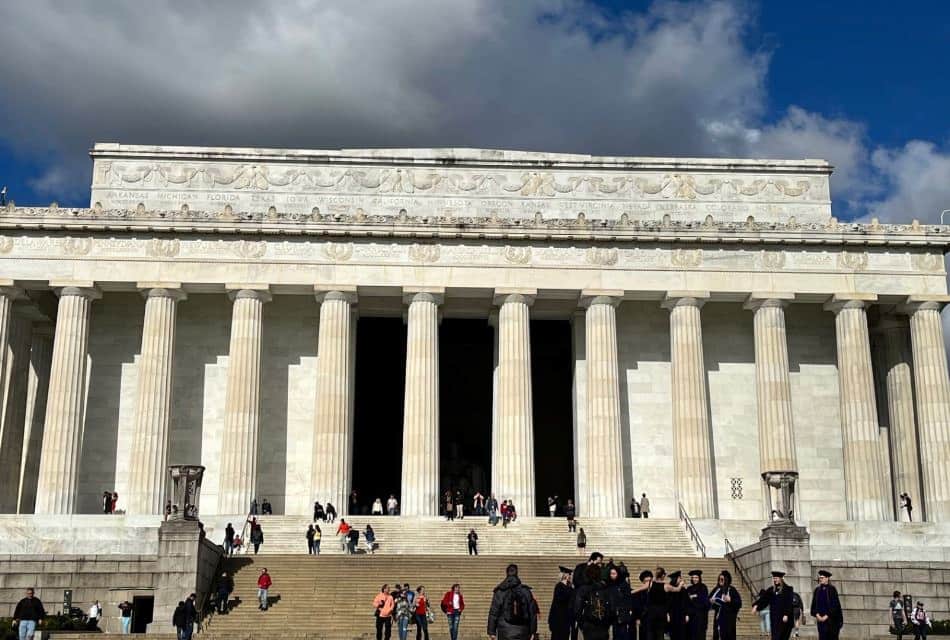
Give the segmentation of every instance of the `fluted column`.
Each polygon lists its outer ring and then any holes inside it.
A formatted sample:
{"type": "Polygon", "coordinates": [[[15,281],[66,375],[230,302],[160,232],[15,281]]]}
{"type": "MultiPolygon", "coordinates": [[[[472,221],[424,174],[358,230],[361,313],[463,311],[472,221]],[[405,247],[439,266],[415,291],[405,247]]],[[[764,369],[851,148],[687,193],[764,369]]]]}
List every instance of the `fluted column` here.
{"type": "Polygon", "coordinates": [[[700,310],[708,296],[708,292],[669,292],[663,306],[670,310],[671,351],[672,411],[675,480],[678,498],[692,519],[715,518],[717,513],[713,480],[710,438],[709,409],[707,396],[700,310]]]}
{"type": "Polygon", "coordinates": [[[31,314],[35,309],[17,302],[10,320],[10,329],[8,335],[8,344],[3,346],[6,350],[5,374],[6,380],[4,399],[3,423],[0,431],[0,513],[16,513],[17,507],[24,438],[25,417],[28,383],[32,323],[31,314]]]}
{"type": "Polygon", "coordinates": [[[86,385],[85,381],[91,303],[102,295],[92,286],[66,286],[60,289],[41,457],[37,489],[36,514],[70,514],[74,512],[82,439],[86,385]]]}
{"type": "MultiPolygon", "coordinates": [[[[906,318],[885,315],[877,326],[881,340],[889,425],[888,433],[893,482],[893,493],[891,500],[900,521],[905,515],[899,508],[899,494],[907,492],[919,507],[923,507],[919,462],[917,429],[914,402],[913,378],[908,325],[906,318]]],[[[920,508],[918,516],[924,512],[920,508]]]]}
{"type": "Polygon", "coordinates": [[[218,514],[244,514],[248,512],[251,500],[255,497],[257,472],[256,468],[260,417],[262,317],[263,305],[272,299],[266,287],[251,288],[234,288],[229,294],[233,301],[223,431],[222,436],[219,481],[218,514]]]}
{"type": "Polygon", "coordinates": [[[408,516],[435,515],[439,514],[439,464],[440,452],[439,429],[439,307],[443,300],[442,290],[416,291],[405,290],[403,299],[409,305],[406,319],[408,323],[403,433],[401,497],[401,513],[408,516]]]}
{"type": "Polygon", "coordinates": [[[835,296],[824,308],[836,314],[835,319],[845,480],[846,508],[849,520],[888,520],[889,500],[881,478],[880,464],[882,460],[866,310],[866,305],[876,298],[872,295],[859,295],[854,297],[835,296]]]}
{"type": "Polygon", "coordinates": [[[923,503],[926,520],[936,522],[950,522],[950,472],[947,467],[950,460],[950,380],[940,315],[940,310],[947,301],[946,296],[935,299],[913,298],[908,300],[906,311],[910,314],[910,330],[913,353],[914,378],[917,401],[917,412],[923,485],[923,503]]]}
{"type": "Polygon", "coordinates": [[[346,513],[351,482],[353,435],[352,397],[355,347],[354,308],[356,301],[356,288],[349,287],[318,291],[316,295],[320,305],[318,337],[317,384],[313,443],[311,495],[314,500],[332,503],[340,514],[346,513]]]}
{"type": "Polygon", "coordinates": [[[25,419],[24,448],[21,469],[20,492],[17,512],[23,514],[34,512],[36,504],[36,492],[43,438],[53,343],[53,326],[47,323],[33,326],[25,419]]]}
{"type": "Polygon", "coordinates": [[[744,307],[754,311],[755,385],[761,472],[797,471],[786,330],[784,309],[793,295],[783,294],[764,294],[751,296],[744,307]]]}
{"type": "Polygon", "coordinates": [[[500,290],[495,291],[495,304],[499,306],[497,321],[497,360],[495,400],[497,404],[494,414],[492,441],[492,490],[500,500],[508,499],[513,501],[519,513],[526,516],[535,516],[536,505],[532,389],[531,384],[530,308],[536,294],[535,290],[500,290]]]}
{"type": "Polygon", "coordinates": [[[620,303],[622,292],[589,292],[582,293],[581,303],[585,307],[585,335],[587,375],[585,467],[585,477],[577,485],[582,488],[580,498],[585,502],[577,505],[584,516],[614,518],[625,517],[624,479],[620,406],[619,372],[616,319],[616,306],[620,303]]]}
{"type": "Polygon", "coordinates": [[[131,451],[131,473],[126,510],[131,514],[163,514],[168,457],[173,362],[176,328],[176,313],[178,301],[187,297],[176,282],[165,286],[148,287],[143,291],[146,301],[141,350],[138,366],[136,408],[131,451]]]}

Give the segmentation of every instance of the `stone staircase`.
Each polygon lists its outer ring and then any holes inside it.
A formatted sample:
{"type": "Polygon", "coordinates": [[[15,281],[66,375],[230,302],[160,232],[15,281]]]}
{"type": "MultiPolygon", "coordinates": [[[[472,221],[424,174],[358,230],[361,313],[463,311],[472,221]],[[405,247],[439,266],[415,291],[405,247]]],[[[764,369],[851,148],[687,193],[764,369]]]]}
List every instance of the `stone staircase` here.
{"type": "MultiPolygon", "coordinates": [[[[565,518],[520,518],[506,527],[489,525],[486,518],[469,516],[461,520],[447,521],[443,518],[424,517],[357,516],[346,520],[361,531],[359,551],[365,553],[365,542],[361,534],[367,524],[371,524],[376,533],[378,545],[377,555],[467,555],[467,532],[474,528],[479,537],[478,549],[481,555],[547,555],[567,557],[584,555],[595,549],[618,556],[696,556],[697,552],[680,522],[672,519],[605,519],[587,518],[578,522],[587,535],[587,550],[581,551],[576,548],[576,534],[568,532],[565,518]]],[[[258,516],[265,536],[260,551],[262,555],[306,554],[305,532],[311,521],[305,516],[258,516]]],[[[321,524],[322,534],[321,555],[339,555],[344,552],[336,533],[338,522],[331,524],[321,524]]],[[[219,544],[223,541],[223,532],[228,520],[205,522],[208,539],[219,544]]],[[[254,554],[249,544],[242,553],[254,554]]],[[[231,520],[237,531],[242,523],[231,520]]]]}

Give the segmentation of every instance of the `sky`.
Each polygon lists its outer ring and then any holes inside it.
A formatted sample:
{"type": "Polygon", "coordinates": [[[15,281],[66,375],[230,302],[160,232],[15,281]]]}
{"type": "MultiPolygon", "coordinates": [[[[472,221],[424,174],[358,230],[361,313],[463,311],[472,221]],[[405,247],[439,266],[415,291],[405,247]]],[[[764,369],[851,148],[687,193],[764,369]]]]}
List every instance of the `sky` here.
{"type": "Polygon", "coordinates": [[[591,0],[374,0],[347,1],[169,0],[11,0],[0,3],[0,178],[19,205],[88,206],[91,167],[88,150],[96,140],[128,143],[319,148],[360,147],[486,147],[619,155],[826,158],[837,167],[832,179],[833,209],[838,218],[936,222],[950,203],[950,2],[719,0],[698,2],[591,0]]]}

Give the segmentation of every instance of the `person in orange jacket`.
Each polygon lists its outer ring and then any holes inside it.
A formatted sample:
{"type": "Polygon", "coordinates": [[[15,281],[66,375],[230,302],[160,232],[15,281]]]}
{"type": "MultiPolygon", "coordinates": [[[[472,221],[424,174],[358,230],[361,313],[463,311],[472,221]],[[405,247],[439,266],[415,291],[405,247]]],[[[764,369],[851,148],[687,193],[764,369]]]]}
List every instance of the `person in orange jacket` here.
{"type": "Polygon", "coordinates": [[[441,603],[441,609],[447,616],[451,640],[457,640],[460,618],[465,606],[463,594],[462,596],[460,585],[457,583],[452,585],[451,589],[444,594],[441,603]]]}
{"type": "Polygon", "coordinates": [[[392,622],[392,617],[395,606],[395,602],[389,588],[389,584],[384,584],[373,600],[374,614],[376,621],[376,640],[390,640],[391,636],[392,622]]]}

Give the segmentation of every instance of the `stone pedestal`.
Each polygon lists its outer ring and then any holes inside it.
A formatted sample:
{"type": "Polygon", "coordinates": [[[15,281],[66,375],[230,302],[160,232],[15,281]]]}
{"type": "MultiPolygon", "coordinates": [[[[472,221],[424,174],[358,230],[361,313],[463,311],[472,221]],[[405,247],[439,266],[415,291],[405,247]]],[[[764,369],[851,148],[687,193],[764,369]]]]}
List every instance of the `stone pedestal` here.
{"type": "Polygon", "coordinates": [[[442,291],[406,291],[403,298],[408,305],[407,320],[408,324],[403,432],[401,514],[409,516],[430,516],[439,514],[440,453],[439,426],[439,307],[443,299],[442,291]]]}
{"type": "Polygon", "coordinates": [[[871,295],[854,297],[837,296],[824,307],[835,313],[836,333],[847,514],[849,520],[889,520],[889,491],[885,491],[881,476],[881,455],[877,412],[866,310],[866,305],[877,297],[871,295]]]}
{"type": "Polygon", "coordinates": [[[620,408],[619,369],[617,343],[616,307],[621,301],[622,292],[589,291],[582,293],[581,304],[586,307],[585,320],[585,341],[587,376],[586,399],[585,475],[577,484],[582,489],[578,505],[581,515],[588,517],[619,518],[625,515],[624,479],[620,408]]]}
{"type": "Polygon", "coordinates": [[[145,289],[146,301],[141,353],[138,364],[136,410],[133,431],[127,511],[131,514],[162,514],[164,505],[166,468],[168,463],[169,428],[171,405],[173,357],[175,343],[177,302],[185,298],[184,292],[173,285],[145,289]]]}
{"type": "Polygon", "coordinates": [[[230,339],[219,479],[218,512],[222,514],[247,514],[256,491],[258,435],[260,416],[262,315],[264,304],[272,299],[269,292],[261,288],[239,288],[228,294],[233,298],[231,333],[230,339]]]}
{"type": "Polygon", "coordinates": [[[320,305],[317,369],[317,383],[312,464],[311,498],[324,504],[331,502],[341,516],[346,514],[351,478],[353,443],[353,381],[355,358],[355,314],[356,292],[354,287],[316,291],[316,295],[320,305]]]}
{"type": "Polygon", "coordinates": [[[710,295],[706,292],[668,292],[664,305],[670,312],[672,399],[674,463],[677,492],[680,501],[692,519],[714,519],[717,513],[712,473],[709,414],[702,337],[701,308],[710,295]]]}
{"type": "Polygon", "coordinates": [[[199,523],[195,520],[176,519],[163,522],[159,530],[159,548],[156,562],[153,619],[148,628],[148,633],[167,633],[177,603],[185,599],[192,593],[196,593],[199,608],[208,601],[216,570],[223,552],[222,548],[200,538],[199,523]]]}
{"type": "Polygon", "coordinates": [[[36,512],[42,514],[70,514],[74,512],[82,435],[86,389],[86,365],[88,353],[89,320],[92,301],[100,297],[98,290],[90,286],[65,286],[60,290],[41,458],[37,490],[36,512]]]}
{"type": "MultiPolygon", "coordinates": [[[[778,570],[786,572],[785,582],[801,595],[807,612],[814,583],[809,544],[809,535],[806,529],[789,523],[771,525],[763,529],[759,542],[736,550],[735,554],[727,554],[727,558],[732,559],[742,567],[750,584],[746,585],[755,593],[771,585],[771,571],[778,570]]],[[[744,598],[749,594],[748,590],[743,590],[742,577],[734,572],[733,582],[744,598]]],[[[803,634],[807,635],[807,630],[803,630],[803,634]]]]}

